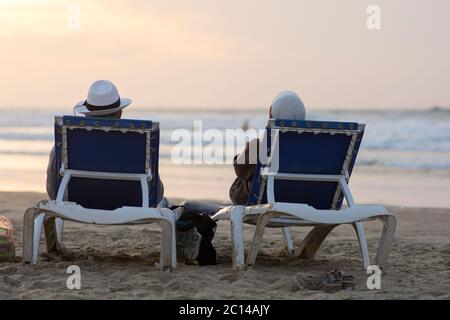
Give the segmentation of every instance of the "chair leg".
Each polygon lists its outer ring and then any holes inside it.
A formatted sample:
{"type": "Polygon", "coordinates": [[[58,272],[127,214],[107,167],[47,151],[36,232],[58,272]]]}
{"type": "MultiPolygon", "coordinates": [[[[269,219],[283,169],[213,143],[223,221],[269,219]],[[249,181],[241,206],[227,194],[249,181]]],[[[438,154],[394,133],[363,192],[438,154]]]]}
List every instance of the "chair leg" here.
{"type": "Polygon", "coordinates": [[[24,215],[23,228],[23,263],[26,264],[31,263],[36,265],[40,236],[42,228],[43,220],[45,217],[44,213],[39,215],[39,210],[35,208],[31,208],[26,211],[24,215]]]}
{"type": "Polygon", "coordinates": [[[283,228],[283,234],[286,244],[288,252],[291,255],[293,255],[295,250],[294,249],[294,244],[292,236],[290,231],[288,227],[284,227],[286,228],[283,228]]]}
{"type": "Polygon", "coordinates": [[[295,255],[301,259],[312,259],[316,256],[317,252],[325,239],[338,225],[320,225],[313,228],[308,234],[296,250],[295,255]]]}
{"type": "Polygon", "coordinates": [[[45,214],[40,214],[40,215],[36,217],[34,222],[33,243],[33,252],[32,263],[34,266],[37,262],[41,237],[42,230],[43,224],[45,218],[45,214]]]}
{"type": "Polygon", "coordinates": [[[176,237],[176,217],[174,213],[171,210],[167,209],[162,209],[163,215],[170,221],[171,227],[171,264],[172,268],[176,268],[177,266],[177,258],[176,237]]]}
{"type": "Polygon", "coordinates": [[[32,262],[33,251],[34,231],[34,213],[35,209],[29,209],[24,213],[23,230],[23,247],[22,260],[25,265],[32,262]]]}
{"type": "Polygon", "coordinates": [[[368,251],[367,243],[364,228],[363,223],[359,222],[357,222],[353,224],[353,226],[357,234],[358,239],[360,248],[361,256],[362,256],[363,264],[365,271],[370,265],[370,259],[368,251]]]}
{"type": "Polygon", "coordinates": [[[382,269],[385,267],[390,249],[393,241],[396,229],[397,224],[395,216],[390,215],[388,216],[384,216],[379,218],[383,223],[383,229],[379,244],[376,260],[377,265],[382,269]]]}
{"type": "Polygon", "coordinates": [[[172,247],[172,232],[173,228],[170,219],[167,219],[166,215],[162,211],[162,215],[166,218],[164,219],[160,219],[159,222],[162,230],[161,239],[160,267],[161,271],[163,271],[167,268],[172,269],[172,254],[173,256],[172,247]]]}
{"type": "Polygon", "coordinates": [[[243,221],[245,208],[242,206],[236,206],[231,208],[230,217],[233,252],[232,251],[233,267],[235,269],[241,269],[245,268],[244,242],[244,234],[243,221]]]}
{"type": "Polygon", "coordinates": [[[62,237],[64,226],[64,222],[62,219],[58,218],[56,218],[55,221],[56,230],[58,245],[59,248],[62,243],[62,237]]]}
{"type": "Polygon", "coordinates": [[[259,217],[254,234],[254,235],[250,251],[248,255],[246,268],[247,267],[255,265],[257,256],[260,249],[264,232],[267,225],[273,216],[273,214],[269,213],[267,214],[263,214],[259,217]]]}

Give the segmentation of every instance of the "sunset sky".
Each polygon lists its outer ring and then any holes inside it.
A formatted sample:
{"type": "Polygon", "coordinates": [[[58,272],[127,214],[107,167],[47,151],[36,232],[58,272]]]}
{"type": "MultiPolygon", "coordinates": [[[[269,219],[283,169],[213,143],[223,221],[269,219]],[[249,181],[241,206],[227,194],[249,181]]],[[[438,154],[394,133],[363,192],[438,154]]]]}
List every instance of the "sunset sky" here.
{"type": "Polygon", "coordinates": [[[280,90],[289,89],[297,91],[308,106],[319,108],[413,108],[424,109],[434,105],[450,106],[450,0],[344,0],[272,0],[268,1],[254,0],[129,0],[0,0],[0,107],[68,108],[84,98],[91,81],[108,78],[117,84],[122,96],[132,98],[136,106],[159,108],[251,108],[266,107],[280,90]],[[369,5],[379,5],[382,15],[381,30],[368,30],[366,26],[367,15],[366,10],[369,5]],[[73,4],[80,8],[80,30],[68,28],[73,4]]]}

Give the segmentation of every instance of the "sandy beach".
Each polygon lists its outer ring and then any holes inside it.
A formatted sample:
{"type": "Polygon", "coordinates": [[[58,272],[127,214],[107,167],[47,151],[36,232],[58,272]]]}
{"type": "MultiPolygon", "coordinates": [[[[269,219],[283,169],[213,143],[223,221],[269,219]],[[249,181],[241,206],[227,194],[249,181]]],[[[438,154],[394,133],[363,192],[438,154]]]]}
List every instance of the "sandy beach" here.
{"type": "MultiPolygon", "coordinates": [[[[254,269],[244,272],[232,271],[230,226],[228,222],[220,222],[214,241],[220,260],[219,266],[199,267],[180,264],[173,273],[159,271],[160,232],[157,225],[111,227],[66,223],[64,243],[68,253],[60,256],[47,255],[42,240],[39,263],[36,267],[22,266],[22,218],[26,209],[47,198],[44,192],[49,150],[54,143],[50,123],[54,113],[39,118],[39,114],[20,113],[25,125],[11,129],[7,116],[2,119],[4,128],[0,130],[0,215],[10,218],[16,229],[14,234],[17,250],[17,263],[0,263],[0,299],[232,299],[450,299],[450,170],[450,152],[446,151],[446,130],[428,139],[443,150],[409,150],[409,140],[395,149],[390,149],[389,139],[379,141],[377,137],[390,127],[376,117],[373,134],[368,131],[368,147],[360,151],[360,158],[350,180],[350,186],[357,204],[383,204],[398,218],[398,229],[386,271],[382,277],[381,290],[369,291],[366,285],[368,275],[363,269],[355,234],[350,226],[341,226],[330,235],[314,260],[308,261],[288,256],[280,229],[266,230],[263,246],[254,269]],[[298,290],[295,285],[295,274],[306,273],[319,277],[336,268],[356,277],[356,290],[331,293],[320,291],[298,290]],[[80,266],[82,290],[70,291],[65,284],[69,276],[66,271],[70,265],[80,266]],[[35,117],[42,120],[42,124],[35,127],[33,122],[35,117]]],[[[165,188],[165,194],[175,205],[186,199],[229,203],[228,191],[235,174],[230,165],[174,165],[170,159],[170,133],[178,124],[166,120],[173,117],[173,113],[164,115],[162,138],[159,168],[165,188]]],[[[374,259],[381,227],[378,222],[366,224],[369,251],[374,259]]],[[[292,229],[295,241],[298,245],[308,231],[307,227],[292,229]]],[[[247,250],[254,230],[254,226],[245,226],[247,250]]],[[[422,113],[409,120],[407,128],[415,128],[422,113]]],[[[208,118],[219,123],[217,115],[195,114],[200,118],[208,118]]],[[[431,113],[427,122],[435,122],[438,115],[431,113]]],[[[229,115],[229,122],[221,125],[231,125],[235,115],[229,115]]],[[[412,144],[420,144],[421,133],[412,144]]],[[[447,122],[443,121],[442,127],[448,128],[447,122]]],[[[238,115],[242,121],[246,115],[238,115]]]]}
{"type": "MultiPolygon", "coordinates": [[[[159,260],[160,233],[158,225],[111,227],[66,223],[64,237],[67,254],[60,256],[48,256],[42,240],[40,262],[35,268],[21,265],[22,243],[22,219],[25,209],[46,198],[44,187],[47,156],[25,157],[11,155],[2,157],[0,164],[0,214],[10,218],[16,228],[14,238],[16,242],[18,263],[0,263],[0,299],[240,299],[450,299],[450,197],[450,173],[445,170],[418,170],[357,166],[350,182],[357,203],[385,204],[398,218],[398,226],[396,238],[391,252],[387,271],[382,278],[382,290],[370,292],[366,286],[367,275],[363,269],[356,237],[351,226],[342,226],[333,231],[313,261],[300,260],[287,254],[280,229],[267,229],[255,269],[244,272],[233,271],[231,267],[231,236],[228,222],[220,222],[214,241],[220,260],[219,266],[199,267],[180,264],[173,273],[159,271],[157,264],[159,260]],[[318,276],[335,269],[339,269],[356,276],[356,291],[330,294],[320,291],[301,291],[296,289],[294,280],[297,273],[311,273],[318,276]],[[82,274],[82,291],[72,291],[66,287],[68,265],[80,266],[82,274]],[[22,165],[27,170],[19,170],[22,165]]],[[[232,168],[228,166],[176,166],[163,159],[160,163],[160,173],[165,185],[166,195],[174,205],[185,199],[206,200],[210,202],[228,203],[228,189],[234,178],[232,168]]],[[[369,250],[374,260],[381,226],[376,222],[366,223],[369,250]]],[[[297,228],[292,230],[297,245],[307,233],[308,228],[297,228]]],[[[254,226],[245,226],[247,249],[254,230],[254,226]]]]}
{"type": "MultiPolygon", "coordinates": [[[[160,232],[157,225],[114,227],[97,226],[66,223],[64,238],[67,254],[55,257],[47,255],[42,241],[40,262],[37,267],[23,266],[20,262],[0,264],[0,299],[219,299],[450,299],[450,241],[448,227],[450,223],[450,209],[388,207],[399,218],[397,235],[390,257],[387,271],[382,278],[382,289],[378,291],[369,291],[366,286],[367,277],[361,265],[358,246],[352,228],[345,226],[338,227],[324,244],[315,260],[311,261],[302,260],[289,256],[286,252],[280,230],[270,228],[265,235],[263,249],[253,270],[236,272],[231,269],[231,239],[228,222],[219,223],[214,243],[221,261],[218,266],[199,267],[180,264],[174,272],[162,272],[158,270],[160,232]],[[294,277],[300,271],[319,275],[334,269],[339,269],[356,276],[356,290],[349,292],[343,291],[331,294],[320,291],[300,291],[295,288],[294,277]],[[66,289],[66,267],[74,264],[80,266],[82,274],[82,291],[73,291],[66,289]]],[[[22,217],[25,209],[46,196],[40,193],[0,192],[0,213],[11,219],[16,228],[15,237],[17,248],[17,256],[21,256],[22,240],[22,217]]],[[[377,222],[366,223],[369,249],[373,255],[376,250],[380,227],[377,222]]],[[[307,229],[297,228],[292,231],[297,243],[306,233],[307,229]]],[[[247,245],[253,231],[253,226],[245,226],[247,245]]]]}
{"type": "MultiPolygon", "coordinates": [[[[0,300],[120,299],[219,299],[366,300],[423,299],[450,300],[450,41],[449,1],[304,1],[208,1],[0,0],[0,39],[8,48],[1,51],[0,106],[0,214],[13,222],[16,257],[13,262],[0,262],[0,300]],[[160,227],[157,223],[137,226],[88,225],[65,222],[61,255],[47,253],[43,231],[37,265],[23,265],[23,217],[26,210],[47,199],[47,169],[50,195],[66,193],[63,188],[56,193],[55,185],[68,186],[66,199],[93,209],[141,204],[135,197],[132,181],[101,185],[92,179],[136,180],[141,182],[142,204],[160,201],[159,179],[164,183],[164,196],[175,206],[187,200],[230,205],[230,185],[233,201],[264,192],[251,185],[251,168],[245,165],[236,170],[242,181],[233,185],[237,175],[232,164],[255,138],[260,138],[258,162],[270,170],[259,175],[268,177],[268,201],[301,203],[298,207],[284,204],[278,207],[298,218],[297,209],[307,205],[329,210],[329,197],[337,180],[349,205],[382,205],[397,217],[397,229],[392,243],[392,222],[387,224],[382,249],[392,245],[378,290],[370,290],[360,251],[368,265],[363,233],[357,224],[336,227],[326,239],[314,259],[306,260],[288,254],[282,229],[266,229],[256,265],[245,271],[233,270],[232,239],[230,221],[219,221],[213,243],[219,259],[217,266],[197,266],[180,262],[173,272],[160,270],[160,227]],[[316,284],[337,270],[353,277],[325,281],[328,291],[347,285],[351,288],[334,293],[303,289],[298,280],[316,278],[316,284]],[[74,266],[81,270],[81,289],[72,291],[67,284],[74,266]],[[272,178],[299,182],[273,182],[272,178]],[[153,181],[147,191],[145,179],[153,181]]],[[[71,220],[104,223],[142,221],[141,210],[130,209],[112,218],[109,212],[94,212],[95,217],[78,217],[82,210],[70,215],[71,220]]],[[[329,224],[366,218],[374,208],[347,210],[338,219],[323,211],[323,220],[301,216],[312,222],[329,224]]],[[[375,261],[383,225],[378,221],[364,223],[371,263],[375,261]]],[[[0,259],[9,254],[9,223],[4,219],[0,259]]],[[[311,228],[290,228],[296,246],[302,245],[311,228]]],[[[253,240],[255,226],[246,224],[244,232],[246,256],[253,240]]],[[[380,251],[379,264],[384,264],[384,250],[380,251]]],[[[242,234],[235,232],[233,236],[241,244],[242,234]]],[[[255,163],[254,152],[249,152],[251,163],[255,163]]],[[[242,246],[233,249],[241,256],[242,246]]],[[[336,191],[332,203],[340,200],[336,191]]],[[[26,262],[30,258],[27,245],[26,262]]]]}

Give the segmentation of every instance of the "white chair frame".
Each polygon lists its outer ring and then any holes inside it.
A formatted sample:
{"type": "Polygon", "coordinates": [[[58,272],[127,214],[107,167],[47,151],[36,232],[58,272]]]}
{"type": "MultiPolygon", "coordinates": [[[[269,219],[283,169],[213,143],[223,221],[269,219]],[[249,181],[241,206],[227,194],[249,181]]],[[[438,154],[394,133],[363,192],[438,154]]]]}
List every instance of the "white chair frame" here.
{"type": "MultiPolygon", "coordinates": [[[[347,182],[348,176],[347,168],[349,164],[350,150],[344,165],[343,175],[327,175],[295,174],[276,172],[270,168],[263,168],[260,175],[267,179],[266,188],[268,204],[251,206],[233,206],[222,209],[212,218],[216,220],[229,220],[231,224],[233,269],[244,269],[255,264],[257,255],[261,246],[262,238],[266,227],[274,227],[283,228],[283,233],[289,252],[294,252],[294,256],[310,259],[314,258],[321,244],[332,230],[339,225],[346,224],[352,225],[357,235],[364,268],[367,269],[370,265],[370,261],[363,222],[377,219],[381,221],[383,225],[382,233],[375,263],[381,268],[385,267],[388,255],[394,236],[396,228],[396,217],[388,212],[385,207],[377,205],[356,205],[347,182]],[[304,204],[276,202],[274,188],[275,180],[318,181],[330,181],[337,182],[346,200],[348,207],[338,210],[319,210],[304,204]],[[288,228],[293,226],[314,227],[312,231],[307,235],[298,248],[294,250],[292,237],[288,228]],[[246,263],[245,261],[244,246],[244,234],[243,227],[244,223],[256,225],[252,243],[246,263]]],[[[274,155],[278,150],[278,131],[275,138],[274,155]]],[[[301,134],[307,129],[296,130],[291,127],[284,130],[294,130],[301,134]]],[[[349,150],[353,148],[356,138],[354,134],[349,150]]],[[[315,133],[334,130],[312,129],[315,133]]],[[[273,127],[274,121],[269,123],[273,127]]],[[[341,132],[345,134],[351,134],[348,132],[341,132]]]]}
{"type": "MultiPolygon", "coordinates": [[[[153,178],[150,168],[147,166],[145,174],[131,174],[74,170],[66,169],[67,163],[67,141],[65,137],[68,128],[63,128],[63,163],[60,171],[63,176],[58,192],[56,200],[52,201],[42,201],[35,207],[30,208],[25,212],[23,236],[23,263],[35,265],[38,259],[40,239],[44,222],[46,216],[55,218],[57,241],[62,244],[62,237],[65,220],[89,224],[112,225],[129,225],[144,224],[158,222],[162,229],[160,265],[161,270],[168,268],[171,270],[177,266],[176,250],[175,215],[169,208],[149,208],[148,181],[153,178]],[[69,183],[73,177],[101,179],[140,181],[142,196],[142,207],[124,207],[113,210],[105,210],[87,209],[75,203],[64,201],[69,183]]],[[[147,155],[150,149],[149,137],[147,132],[147,155]]],[[[144,133],[144,130],[131,130],[136,131],[144,133]]],[[[124,132],[128,129],[118,129],[124,132]]],[[[155,122],[154,127],[158,126],[155,122]]]]}

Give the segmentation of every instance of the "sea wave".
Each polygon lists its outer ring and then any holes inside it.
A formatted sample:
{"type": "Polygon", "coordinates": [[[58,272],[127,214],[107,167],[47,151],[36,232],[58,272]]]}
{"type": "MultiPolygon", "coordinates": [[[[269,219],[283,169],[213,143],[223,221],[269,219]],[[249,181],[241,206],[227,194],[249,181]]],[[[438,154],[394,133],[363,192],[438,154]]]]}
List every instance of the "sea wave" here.
{"type": "MultiPolygon", "coordinates": [[[[319,112],[313,111],[308,114],[308,118],[314,120],[354,121],[367,124],[366,131],[358,164],[366,166],[378,166],[429,169],[441,169],[450,170],[450,136],[450,109],[433,108],[423,112],[415,111],[337,111],[319,112]]],[[[0,154],[7,155],[25,155],[40,156],[47,155],[53,143],[53,128],[54,112],[22,111],[7,112],[0,110],[0,154]]],[[[127,113],[127,117],[131,118],[150,119],[160,122],[161,132],[161,149],[169,149],[179,142],[172,139],[173,130],[184,129],[192,132],[195,121],[202,121],[203,129],[215,128],[220,130],[240,128],[246,126],[253,128],[263,128],[268,120],[266,112],[247,111],[243,112],[226,111],[220,112],[194,112],[190,111],[170,112],[151,112],[144,110],[138,110],[127,113]]],[[[170,152],[162,151],[161,157],[170,158],[170,152]]]]}

